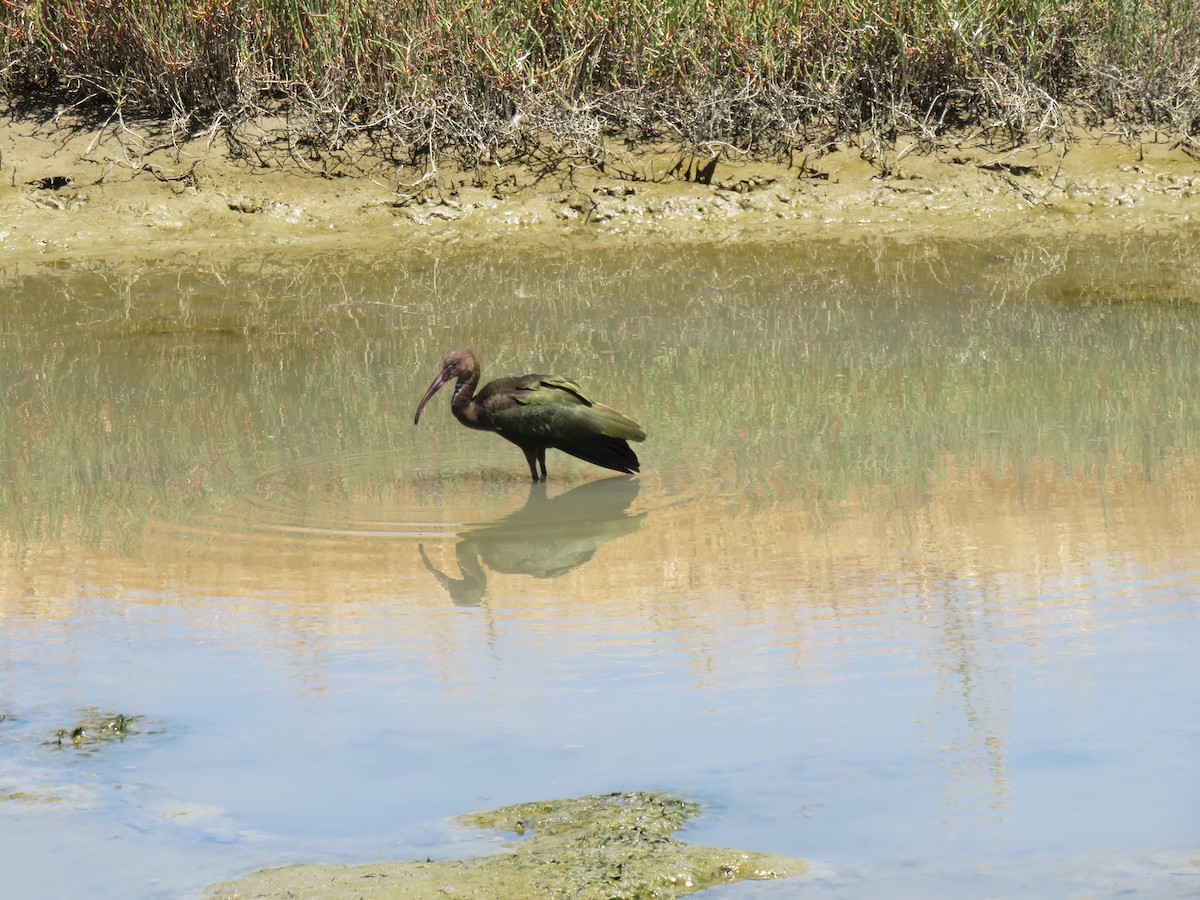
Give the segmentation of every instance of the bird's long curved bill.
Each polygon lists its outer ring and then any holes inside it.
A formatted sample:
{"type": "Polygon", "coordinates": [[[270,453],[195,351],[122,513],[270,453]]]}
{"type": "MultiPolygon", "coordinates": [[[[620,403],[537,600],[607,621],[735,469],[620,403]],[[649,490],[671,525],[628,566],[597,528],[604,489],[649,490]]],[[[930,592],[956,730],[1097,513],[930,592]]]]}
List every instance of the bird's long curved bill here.
{"type": "Polygon", "coordinates": [[[414,425],[418,424],[421,413],[426,405],[429,401],[445,383],[446,379],[443,374],[439,374],[430,385],[421,400],[414,416],[414,425]]]}

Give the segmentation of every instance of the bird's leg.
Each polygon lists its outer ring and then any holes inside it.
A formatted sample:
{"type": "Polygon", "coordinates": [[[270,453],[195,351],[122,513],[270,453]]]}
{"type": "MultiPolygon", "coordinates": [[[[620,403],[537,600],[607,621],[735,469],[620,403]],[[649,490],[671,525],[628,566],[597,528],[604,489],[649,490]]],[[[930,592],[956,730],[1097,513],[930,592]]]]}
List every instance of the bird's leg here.
{"type": "Polygon", "coordinates": [[[545,458],[545,448],[542,448],[537,451],[537,457],[541,470],[541,478],[542,482],[546,482],[547,476],[545,458]]]}
{"type": "MultiPolygon", "coordinates": [[[[532,448],[527,448],[521,447],[525,455],[530,469],[532,481],[536,484],[539,480],[537,468],[538,456],[538,451],[532,448]]],[[[544,476],[544,450],[541,452],[542,460],[543,478],[544,476]]]]}

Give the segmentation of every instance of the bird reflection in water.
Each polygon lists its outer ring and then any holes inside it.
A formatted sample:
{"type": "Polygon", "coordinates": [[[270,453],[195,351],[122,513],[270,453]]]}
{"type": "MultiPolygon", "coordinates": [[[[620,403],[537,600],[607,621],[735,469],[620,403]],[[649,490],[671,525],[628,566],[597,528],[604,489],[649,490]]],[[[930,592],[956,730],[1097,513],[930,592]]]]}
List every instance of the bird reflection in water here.
{"type": "Polygon", "coordinates": [[[548,497],[545,482],[533,484],[525,504],[522,508],[494,522],[483,524],[463,533],[454,550],[461,578],[452,578],[433,566],[422,544],[418,548],[423,562],[457,605],[470,606],[479,604],[486,593],[487,571],[549,579],[556,578],[585,564],[603,544],[639,529],[646,513],[631,514],[628,509],[640,490],[639,482],[629,477],[617,477],[584,484],[552,498],[548,497]]]}

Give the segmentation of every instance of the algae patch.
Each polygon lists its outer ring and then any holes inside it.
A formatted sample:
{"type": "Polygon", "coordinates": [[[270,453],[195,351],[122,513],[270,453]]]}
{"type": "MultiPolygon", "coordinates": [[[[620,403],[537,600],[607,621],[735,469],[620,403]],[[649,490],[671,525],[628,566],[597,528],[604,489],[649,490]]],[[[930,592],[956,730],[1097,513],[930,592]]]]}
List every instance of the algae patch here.
{"type": "Polygon", "coordinates": [[[533,835],[514,843],[507,854],[456,861],[389,863],[347,867],[302,865],[258,872],[238,880],[212,886],[206,895],[211,900],[230,900],[241,897],[370,898],[443,898],[466,897],[527,898],[576,898],[582,900],[680,897],[719,884],[752,879],[784,878],[805,873],[808,865],[799,859],[690,844],[675,840],[672,834],[700,812],[700,805],[662,794],[631,792],[516,805],[458,818],[465,825],[533,835]]]}
{"type": "Polygon", "coordinates": [[[73,726],[54,730],[51,740],[45,742],[44,746],[59,749],[71,748],[86,753],[94,752],[106,745],[116,742],[123,742],[127,736],[138,734],[140,730],[137,724],[142,716],[105,712],[88,707],[78,710],[79,718],[73,726]]]}

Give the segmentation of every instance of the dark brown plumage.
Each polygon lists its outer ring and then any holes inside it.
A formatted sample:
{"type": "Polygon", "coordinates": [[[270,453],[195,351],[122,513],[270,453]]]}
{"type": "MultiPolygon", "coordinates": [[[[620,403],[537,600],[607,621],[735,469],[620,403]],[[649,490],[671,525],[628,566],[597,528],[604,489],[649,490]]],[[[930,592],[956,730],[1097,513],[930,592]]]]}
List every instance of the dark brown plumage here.
{"type": "Polygon", "coordinates": [[[555,448],[592,464],[630,474],[641,470],[637,457],[627,442],[645,440],[646,434],[637,423],[615,410],[589,400],[575,382],[558,376],[532,374],[494,379],[475,394],[481,375],[480,365],[470,349],[460,348],[446,355],[438,373],[421,400],[413,420],[416,425],[426,404],[445,383],[457,378],[450,405],[456,419],[469,428],[494,432],[523,449],[533,481],[546,480],[545,450],[555,448]]]}

